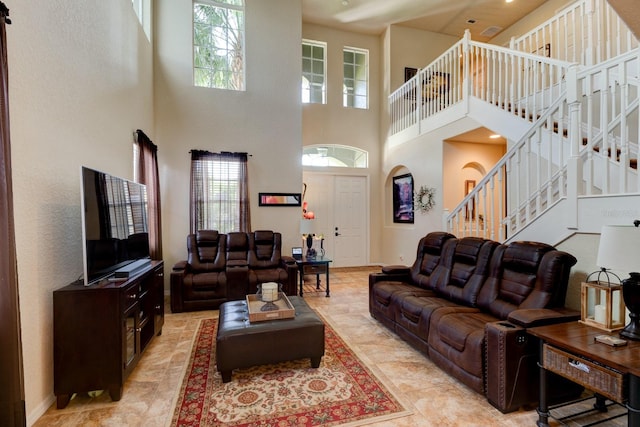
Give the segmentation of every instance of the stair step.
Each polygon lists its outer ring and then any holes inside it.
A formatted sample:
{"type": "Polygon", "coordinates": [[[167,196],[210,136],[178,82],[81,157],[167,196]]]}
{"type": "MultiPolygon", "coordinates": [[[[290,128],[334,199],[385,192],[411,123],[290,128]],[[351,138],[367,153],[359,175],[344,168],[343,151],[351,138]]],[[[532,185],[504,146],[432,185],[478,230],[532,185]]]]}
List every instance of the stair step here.
{"type": "MultiPolygon", "coordinates": [[[[494,104],[498,107],[503,109],[509,112],[512,112],[512,106],[509,102],[509,104],[495,102],[494,104]]],[[[638,161],[635,157],[629,160],[629,167],[637,170],[638,166],[638,161]]],[[[516,107],[515,114],[520,115],[521,118],[526,119],[527,115],[525,110],[521,110],[516,107]]],[[[557,134],[559,133],[559,122],[554,122],[552,131],[557,134]]],[[[566,138],[568,135],[568,129],[563,127],[562,132],[562,136],[566,138]]],[[[588,143],[588,138],[584,137],[583,136],[582,141],[583,146],[586,146],[588,143]]],[[[620,149],[617,149],[616,160],[619,161],[620,153],[620,149]]],[[[533,114],[529,114],[529,121],[533,122],[533,114]]],[[[599,152],[601,148],[597,147],[594,147],[594,151],[599,152]]],[[[611,149],[608,149],[608,157],[611,157],[611,149]]],[[[536,120],[540,118],[539,113],[536,117],[536,120]]],[[[547,127],[546,123],[542,126],[547,127]]]]}

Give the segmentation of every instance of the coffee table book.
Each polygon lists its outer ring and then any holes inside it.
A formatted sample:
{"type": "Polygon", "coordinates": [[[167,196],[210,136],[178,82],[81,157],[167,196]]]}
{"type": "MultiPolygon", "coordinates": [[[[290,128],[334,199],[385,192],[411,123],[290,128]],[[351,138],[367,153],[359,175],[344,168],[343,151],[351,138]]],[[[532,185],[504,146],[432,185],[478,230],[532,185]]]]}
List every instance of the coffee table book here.
{"type": "Polygon", "coordinates": [[[295,309],[285,294],[281,292],[279,294],[279,299],[273,302],[278,308],[277,310],[265,311],[261,311],[261,309],[266,303],[261,300],[259,295],[253,294],[246,295],[246,299],[249,312],[249,322],[257,322],[271,320],[292,318],[295,317],[295,309]]]}

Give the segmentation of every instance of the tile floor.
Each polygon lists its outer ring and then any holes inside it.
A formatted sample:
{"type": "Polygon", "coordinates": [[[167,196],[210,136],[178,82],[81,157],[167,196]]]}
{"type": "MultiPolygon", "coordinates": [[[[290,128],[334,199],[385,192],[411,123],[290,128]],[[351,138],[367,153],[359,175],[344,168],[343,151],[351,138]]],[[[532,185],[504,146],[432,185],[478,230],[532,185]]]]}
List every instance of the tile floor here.
{"type": "MultiPolygon", "coordinates": [[[[306,286],[305,298],[334,328],[359,356],[414,414],[410,416],[368,425],[377,427],[390,426],[535,426],[537,418],[535,411],[520,411],[505,415],[491,406],[484,397],[462,385],[433,365],[428,359],[405,343],[371,317],[368,312],[368,273],[380,269],[331,269],[331,298],[326,298],[324,292],[307,292],[316,286],[306,286]]],[[[158,427],[165,426],[171,420],[175,396],[180,386],[199,319],[217,317],[217,311],[208,311],[172,314],[167,306],[167,312],[162,335],[154,339],[125,385],[122,400],[113,403],[107,393],[92,397],[85,395],[76,396],[64,410],[57,410],[54,405],[35,423],[35,427],[76,426],[113,426],[158,427]]]]}

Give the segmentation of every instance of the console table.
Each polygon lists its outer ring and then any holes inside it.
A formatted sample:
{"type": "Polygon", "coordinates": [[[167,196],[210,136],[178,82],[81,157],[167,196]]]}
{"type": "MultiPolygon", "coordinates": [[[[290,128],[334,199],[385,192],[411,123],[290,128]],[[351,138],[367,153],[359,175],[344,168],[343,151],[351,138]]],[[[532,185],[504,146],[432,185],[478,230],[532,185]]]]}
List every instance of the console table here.
{"type": "Polygon", "coordinates": [[[320,289],[320,275],[325,273],[326,279],[326,297],[330,297],[329,270],[329,263],[333,261],[326,256],[316,256],[318,257],[310,258],[304,257],[300,259],[296,259],[296,263],[299,271],[299,296],[303,297],[303,289],[304,275],[316,275],[316,289],[320,289]]]}
{"type": "Polygon", "coordinates": [[[125,380],[133,370],[145,349],[156,335],[160,335],[164,321],[164,286],[162,261],[151,261],[150,265],[138,271],[131,277],[123,281],[103,281],[87,287],[80,281],[53,291],[54,369],[54,392],[56,396],[58,410],[66,407],[73,393],[107,389],[113,401],[120,400],[125,380]]]}
{"type": "Polygon", "coordinates": [[[547,372],[551,371],[581,385],[590,390],[615,402],[626,405],[628,412],[628,426],[640,426],[640,341],[630,341],[624,346],[614,347],[595,341],[595,336],[605,334],[605,331],[577,322],[570,322],[527,329],[528,333],[540,339],[540,384],[538,413],[539,417],[537,424],[540,427],[548,427],[549,409],[547,401],[547,372]]]}

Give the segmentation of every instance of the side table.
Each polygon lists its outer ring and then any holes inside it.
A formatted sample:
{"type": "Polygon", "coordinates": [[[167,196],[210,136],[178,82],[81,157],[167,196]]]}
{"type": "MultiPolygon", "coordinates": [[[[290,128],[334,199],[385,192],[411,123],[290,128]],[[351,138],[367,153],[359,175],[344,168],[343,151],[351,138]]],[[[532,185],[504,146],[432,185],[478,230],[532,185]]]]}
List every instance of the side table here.
{"type": "Polygon", "coordinates": [[[638,390],[640,383],[640,341],[630,341],[624,346],[614,347],[595,341],[595,336],[605,334],[605,331],[577,322],[568,322],[559,324],[530,328],[527,332],[540,340],[540,388],[538,413],[539,417],[537,424],[540,427],[548,427],[549,409],[547,401],[547,372],[552,371],[597,393],[627,407],[628,411],[627,422],[629,426],[640,426],[640,394],[638,390]]]}
{"type": "Polygon", "coordinates": [[[304,275],[316,275],[316,289],[320,289],[320,275],[325,273],[326,281],[325,285],[326,293],[326,297],[330,297],[329,267],[329,263],[333,261],[326,256],[316,256],[318,257],[310,258],[305,257],[296,260],[299,272],[299,296],[303,297],[303,289],[304,275]]]}

